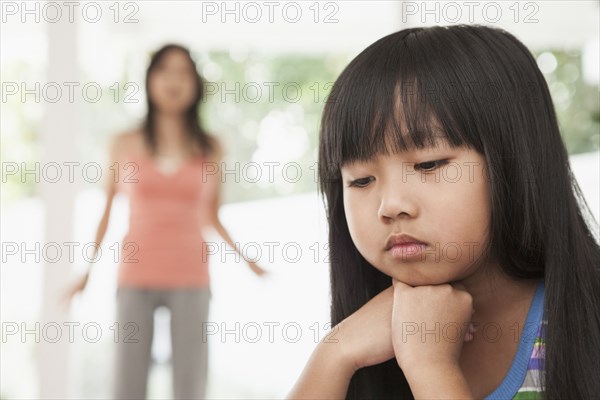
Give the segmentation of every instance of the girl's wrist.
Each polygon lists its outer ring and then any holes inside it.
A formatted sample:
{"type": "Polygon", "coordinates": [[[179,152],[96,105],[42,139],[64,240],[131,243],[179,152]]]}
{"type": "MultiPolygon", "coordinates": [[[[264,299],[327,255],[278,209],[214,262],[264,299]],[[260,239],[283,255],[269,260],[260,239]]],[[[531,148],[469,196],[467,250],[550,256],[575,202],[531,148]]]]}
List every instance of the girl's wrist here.
{"type": "Polygon", "coordinates": [[[339,322],[319,344],[323,349],[325,351],[329,352],[331,357],[337,358],[337,363],[343,367],[351,377],[357,370],[363,367],[359,361],[359,356],[352,351],[354,348],[351,344],[349,339],[344,334],[344,324],[339,322]]]}
{"type": "Polygon", "coordinates": [[[345,398],[352,377],[355,372],[351,364],[347,362],[339,342],[325,340],[318,343],[311,356],[303,372],[295,386],[286,398],[289,399],[319,399],[323,398],[340,399],[345,398]]]}
{"type": "Polygon", "coordinates": [[[332,373],[340,377],[349,381],[357,370],[356,366],[352,359],[343,348],[342,344],[338,341],[328,341],[325,339],[318,344],[316,351],[318,360],[321,360],[322,364],[330,367],[332,373]]]}

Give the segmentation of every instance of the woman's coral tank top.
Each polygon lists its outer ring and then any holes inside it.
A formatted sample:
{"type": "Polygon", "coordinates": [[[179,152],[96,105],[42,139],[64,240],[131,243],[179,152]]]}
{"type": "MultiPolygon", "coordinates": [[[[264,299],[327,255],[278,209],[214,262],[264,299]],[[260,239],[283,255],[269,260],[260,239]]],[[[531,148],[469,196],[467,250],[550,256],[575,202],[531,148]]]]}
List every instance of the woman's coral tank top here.
{"type": "Polygon", "coordinates": [[[129,287],[164,288],[201,287],[209,286],[208,256],[202,235],[201,220],[205,216],[206,206],[204,199],[207,191],[214,190],[214,182],[207,178],[202,157],[194,158],[184,162],[175,173],[169,174],[162,172],[155,163],[154,159],[146,155],[131,155],[120,160],[117,190],[128,195],[130,207],[129,228],[121,244],[118,285],[129,287]]]}

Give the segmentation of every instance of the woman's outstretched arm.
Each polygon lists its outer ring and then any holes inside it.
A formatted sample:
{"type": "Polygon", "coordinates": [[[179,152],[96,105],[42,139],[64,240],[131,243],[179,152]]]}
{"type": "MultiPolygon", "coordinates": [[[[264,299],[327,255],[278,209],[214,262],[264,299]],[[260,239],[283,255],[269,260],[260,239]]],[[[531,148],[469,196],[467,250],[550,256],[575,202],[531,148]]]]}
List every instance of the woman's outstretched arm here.
{"type": "MultiPolygon", "coordinates": [[[[114,198],[116,194],[116,183],[112,174],[106,172],[104,182],[106,197],[104,211],[97,228],[95,237],[93,255],[92,259],[96,259],[97,254],[101,244],[105,236],[109,222],[114,198]]],[[[78,293],[84,290],[87,285],[92,265],[90,262],[90,268],[86,271],[85,275],[78,279],[67,291],[64,296],[64,300],[68,303],[78,293]]],[[[114,166],[118,159],[118,155],[123,141],[123,135],[117,135],[110,139],[109,150],[109,160],[107,172],[114,166]]]]}
{"type": "Polygon", "coordinates": [[[214,138],[213,142],[214,146],[214,151],[209,160],[208,168],[211,173],[206,175],[204,184],[205,188],[202,201],[205,212],[201,219],[201,223],[203,227],[211,225],[216,231],[226,242],[230,247],[236,250],[240,254],[241,258],[245,260],[253,272],[258,275],[262,275],[266,272],[252,261],[245,259],[231,237],[226,229],[222,224],[219,218],[219,211],[221,204],[221,191],[222,181],[221,168],[223,156],[223,150],[218,140],[214,138]]]}

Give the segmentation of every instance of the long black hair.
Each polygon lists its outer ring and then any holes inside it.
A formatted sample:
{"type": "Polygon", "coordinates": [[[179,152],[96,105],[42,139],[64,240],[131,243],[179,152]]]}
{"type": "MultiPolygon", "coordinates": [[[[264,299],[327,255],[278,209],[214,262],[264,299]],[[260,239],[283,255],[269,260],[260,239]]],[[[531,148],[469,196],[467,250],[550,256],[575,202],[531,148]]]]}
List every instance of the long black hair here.
{"type": "MultiPolygon", "coordinates": [[[[547,319],[544,392],[545,399],[591,398],[600,394],[600,248],[593,232],[597,225],[573,176],[547,84],[530,51],[514,36],[502,29],[473,25],[456,25],[447,27],[410,28],[387,36],[370,45],[347,66],[335,83],[322,117],[319,147],[319,189],[324,197],[329,226],[332,325],[336,325],[390,285],[390,278],[369,264],[353,244],[345,217],[340,167],[348,161],[369,159],[377,153],[423,146],[441,132],[452,146],[467,146],[485,156],[492,207],[489,237],[491,255],[508,275],[520,279],[545,279],[544,319],[547,319]]],[[[350,384],[347,398],[414,398],[396,359],[384,363],[357,371],[350,384]]]]}
{"type": "Polygon", "coordinates": [[[193,69],[195,78],[196,95],[193,102],[184,114],[186,129],[192,140],[199,145],[199,147],[210,154],[214,149],[213,139],[203,128],[200,122],[199,111],[199,106],[204,96],[204,80],[197,70],[196,64],[186,47],[176,44],[167,44],[162,47],[152,55],[151,59],[146,72],[146,78],[145,82],[147,97],[147,113],[144,121],[142,130],[150,149],[153,154],[156,152],[157,144],[155,122],[155,106],[150,98],[149,83],[151,75],[159,64],[170,51],[179,51],[184,53],[189,61],[193,69]]]}

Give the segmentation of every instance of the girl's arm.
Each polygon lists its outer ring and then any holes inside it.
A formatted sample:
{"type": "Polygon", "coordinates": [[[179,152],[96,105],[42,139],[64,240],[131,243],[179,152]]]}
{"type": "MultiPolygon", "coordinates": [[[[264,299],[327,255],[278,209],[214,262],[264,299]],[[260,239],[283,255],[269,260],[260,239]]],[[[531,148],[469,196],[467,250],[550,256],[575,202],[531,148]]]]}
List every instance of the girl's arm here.
{"type": "Polygon", "coordinates": [[[295,386],[288,395],[287,399],[306,398],[345,399],[349,383],[355,371],[361,368],[382,363],[395,357],[403,371],[415,398],[454,398],[469,399],[473,396],[458,363],[463,341],[422,341],[420,332],[414,335],[402,335],[403,324],[410,323],[421,327],[420,321],[458,321],[459,325],[470,320],[472,300],[467,292],[453,289],[448,285],[424,287],[412,292],[413,288],[393,280],[394,284],[377,295],[362,307],[333,328],[332,332],[317,345],[295,386]],[[434,309],[436,305],[446,305],[441,309],[434,309]],[[431,297],[437,298],[431,302],[431,297]]]}
{"type": "Polygon", "coordinates": [[[349,383],[355,371],[350,360],[345,360],[340,349],[335,348],[336,343],[330,343],[323,341],[318,344],[296,384],[292,390],[288,395],[287,399],[345,399],[349,383]]]}
{"type": "Polygon", "coordinates": [[[421,363],[420,365],[408,366],[403,371],[413,394],[416,399],[474,399],[473,395],[461,369],[457,364],[448,364],[446,365],[434,363],[421,363]]]}
{"type": "Polygon", "coordinates": [[[326,399],[345,399],[349,383],[355,371],[363,367],[379,364],[393,358],[394,354],[391,335],[391,318],[393,299],[393,287],[390,286],[377,295],[362,307],[333,328],[331,332],[319,343],[310,358],[295,386],[288,395],[287,399],[305,398],[326,399]]]}
{"type": "Polygon", "coordinates": [[[262,275],[266,272],[252,261],[246,259],[240,251],[219,219],[219,210],[221,203],[221,166],[223,155],[223,151],[219,142],[216,138],[213,142],[215,146],[215,150],[209,162],[212,164],[211,171],[217,170],[217,174],[211,174],[205,177],[206,182],[202,182],[205,186],[204,195],[202,200],[205,205],[206,212],[201,219],[201,223],[203,227],[210,225],[214,227],[217,232],[246,262],[254,273],[258,275],[262,275]]]}
{"type": "Polygon", "coordinates": [[[449,284],[421,289],[413,293],[408,291],[409,285],[402,286],[394,280],[394,285],[384,290],[355,312],[333,328],[332,332],[317,345],[295,386],[288,395],[287,399],[312,398],[345,399],[351,377],[358,369],[382,363],[395,357],[404,372],[412,392],[416,398],[454,398],[469,399],[472,395],[458,363],[463,341],[458,339],[452,343],[422,341],[420,332],[414,335],[402,335],[403,323],[414,323],[425,320],[444,321],[468,321],[471,313],[472,300],[467,292],[451,289],[449,284]],[[431,311],[436,303],[446,305],[445,309],[431,311]],[[428,296],[436,295],[438,301],[428,302],[428,296]]]}

